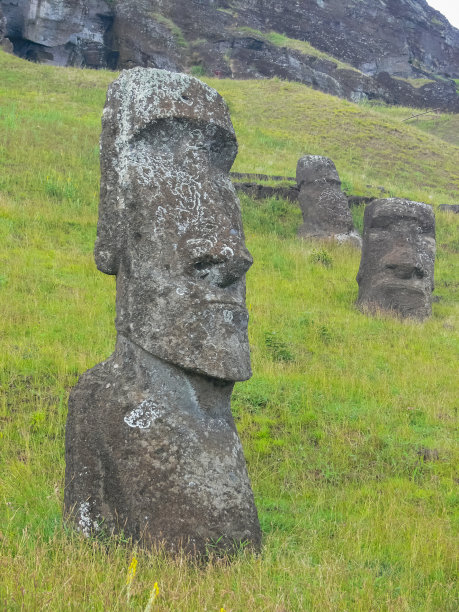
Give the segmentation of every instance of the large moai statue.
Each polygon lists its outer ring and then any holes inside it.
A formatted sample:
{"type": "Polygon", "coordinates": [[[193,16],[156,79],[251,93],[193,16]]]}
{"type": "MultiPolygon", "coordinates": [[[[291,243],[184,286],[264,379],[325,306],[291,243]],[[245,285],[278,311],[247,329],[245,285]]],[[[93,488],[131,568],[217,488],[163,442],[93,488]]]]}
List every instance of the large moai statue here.
{"type": "Polygon", "coordinates": [[[435,234],[435,219],[432,207],[426,204],[397,198],[375,200],[365,208],[362,256],[357,281],[359,285],[358,304],[371,312],[378,310],[392,311],[402,317],[425,319],[431,315],[432,292],[434,288],[435,234]]]}
{"type": "Polygon", "coordinates": [[[195,554],[205,553],[208,545],[228,550],[246,543],[258,549],[261,533],[243,452],[230,409],[230,400],[234,383],[251,377],[245,298],[245,275],[253,260],[245,245],[239,202],[228,174],[237,152],[237,142],[225,102],[212,88],[189,76],[158,70],[137,68],[123,73],[109,88],[103,116],[101,143],[101,195],[95,257],[99,271],[116,276],[117,343],[113,355],[84,374],[70,395],[66,437],[65,511],[84,534],[120,532],[148,545],[164,541],[169,551],[181,548],[195,554]]]}
{"type": "Polygon", "coordinates": [[[355,230],[346,195],[342,192],[340,178],[333,162],[330,158],[314,155],[305,155],[298,160],[296,172],[296,179],[300,191],[298,198],[303,217],[303,223],[298,232],[299,237],[306,238],[332,239],[338,242],[349,242],[361,247],[361,238],[355,230]]]}

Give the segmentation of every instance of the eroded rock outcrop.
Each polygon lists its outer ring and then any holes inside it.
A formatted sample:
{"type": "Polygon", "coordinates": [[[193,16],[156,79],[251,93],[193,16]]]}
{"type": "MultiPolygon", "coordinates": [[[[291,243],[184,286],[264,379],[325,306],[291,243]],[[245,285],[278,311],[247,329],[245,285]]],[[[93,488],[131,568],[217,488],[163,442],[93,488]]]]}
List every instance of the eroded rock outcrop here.
{"type": "Polygon", "coordinates": [[[6,19],[3,14],[1,7],[0,8],[0,48],[8,52],[13,52],[13,47],[11,43],[7,37],[6,38],[7,28],[6,19]]]}
{"type": "Polygon", "coordinates": [[[339,242],[351,242],[357,246],[361,246],[361,238],[355,230],[346,195],[341,191],[341,182],[335,166],[331,159],[315,155],[307,155],[299,159],[297,166],[296,175],[299,192],[298,200],[302,211],[303,219],[303,224],[298,231],[298,235],[303,238],[333,239],[339,242]]]}
{"type": "Polygon", "coordinates": [[[43,62],[65,65],[119,68],[130,68],[137,65],[180,71],[201,70],[211,75],[233,78],[266,78],[275,76],[303,83],[325,92],[355,101],[376,99],[392,104],[432,107],[459,113],[459,99],[454,82],[448,77],[459,77],[459,31],[423,0],[403,0],[384,2],[369,0],[306,0],[294,3],[275,0],[217,0],[126,0],[115,2],[104,0],[0,0],[7,20],[7,34],[13,42],[15,52],[22,57],[43,62]],[[300,50],[294,41],[307,41],[319,49],[357,69],[344,69],[335,62],[300,50]],[[436,79],[418,88],[396,77],[420,77],[436,79]],[[286,36],[276,38],[271,36],[272,31],[286,36]]]}
{"type": "Polygon", "coordinates": [[[108,89],[101,141],[101,196],[95,258],[101,272],[117,275],[117,343],[113,356],[84,374],[70,395],[66,439],[66,510],[83,533],[120,532],[149,544],[162,541],[173,551],[182,546],[191,553],[204,554],[208,546],[229,549],[245,544],[260,547],[260,529],[243,453],[229,405],[234,382],[251,376],[245,301],[245,274],[253,261],[245,246],[239,203],[228,174],[237,152],[236,139],[225,103],[217,92],[192,77],[153,69],[126,70],[108,89]]]}
{"type": "Polygon", "coordinates": [[[83,66],[95,68],[114,68],[117,63],[117,53],[110,48],[108,37],[113,19],[113,10],[109,3],[104,0],[2,0],[0,3],[3,8],[7,23],[7,34],[13,45],[15,54],[30,60],[54,65],[75,66],[83,66]]]}
{"type": "Polygon", "coordinates": [[[395,313],[402,317],[410,317],[422,320],[430,316],[432,307],[432,293],[434,285],[435,239],[435,219],[432,207],[426,204],[397,198],[375,200],[365,208],[362,255],[357,280],[359,286],[358,305],[365,310],[372,312],[381,310],[395,313]]]}

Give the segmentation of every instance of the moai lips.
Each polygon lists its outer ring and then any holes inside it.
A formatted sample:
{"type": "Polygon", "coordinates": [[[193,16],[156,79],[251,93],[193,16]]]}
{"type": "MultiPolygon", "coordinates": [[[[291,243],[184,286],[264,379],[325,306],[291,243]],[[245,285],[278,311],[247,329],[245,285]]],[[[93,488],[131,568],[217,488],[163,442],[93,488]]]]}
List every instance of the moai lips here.
{"type": "Polygon", "coordinates": [[[175,551],[181,546],[190,552],[202,554],[213,541],[226,550],[248,543],[256,548],[260,545],[260,529],[242,449],[230,410],[230,398],[234,382],[251,376],[245,301],[245,274],[253,261],[245,246],[239,203],[228,174],[238,148],[225,103],[214,90],[192,77],[158,70],[137,68],[123,73],[108,89],[101,141],[101,196],[95,258],[100,271],[117,276],[116,318],[117,346],[111,358],[84,374],[70,396],[66,440],[66,508],[82,532],[121,531],[147,543],[162,542],[175,551]]]}
{"type": "Polygon", "coordinates": [[[362,257],[357,278],[359,286],[358,304],[371,311],[379,309],[394,312],[400,316],[424,319],[431,315],[432,293],[434,285],[435,239],[435,220],[432,207],[426,204],[395,198],[374,201],[365,209],[362,257]]]}

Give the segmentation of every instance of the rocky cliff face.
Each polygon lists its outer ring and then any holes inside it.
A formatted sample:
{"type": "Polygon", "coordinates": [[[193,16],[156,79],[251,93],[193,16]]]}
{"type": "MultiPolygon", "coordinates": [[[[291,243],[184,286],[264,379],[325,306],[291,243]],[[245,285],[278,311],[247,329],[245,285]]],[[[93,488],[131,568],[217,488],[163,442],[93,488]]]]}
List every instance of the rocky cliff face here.
{"type": "Polygon", "coordinates": [[[459,78],[459,30],[452,27],[442,15],[428,6],[425,0],[69,0],[0,0],[0,6],[6,19],[5,34],[11,41],[17,54],[28,59],[52,64],[116,68],[127,68],[139,65],[182,71],[194,71],[234,78],[262,78],[277,76],[304,83],[326,92],[353,100],[378,99],[391,103],[442,108],[459,112],[459,100],[452,77],[459,78]],[[296,42],[307,41],[315,47],[357,69],[345,69],[336,62],[324,59],[296,42]],[[436,81],[417,89],[394,77],[434,77],[436,81]]]}
{"type": "Polygon", "coordinates": [[[274,0],[242,0],[238,2],[229,2],[239,13],[238,19],[257,24],[260,29],[271,29],[299,40],[307,40],[316,47],[336,57],[351,64],[365,73],[374,75],[383,71],[401,77],[416,76],[420,70],[451,76],[459,72],[459,30],[453,28],[443,16],[429,6],[425,0],[309,0],[282,2],[274,0]]]}
{"type": "Polygon", "coordinates": [[[112,53],[107,37],[113,22],[112,7],[104,0],[2,0],[0,4],[6,19],[6,33],[13,46],[15,54],[30,60],[57,65],[84,66],[98,68],[116,65],[116,53],[112,53]]]}

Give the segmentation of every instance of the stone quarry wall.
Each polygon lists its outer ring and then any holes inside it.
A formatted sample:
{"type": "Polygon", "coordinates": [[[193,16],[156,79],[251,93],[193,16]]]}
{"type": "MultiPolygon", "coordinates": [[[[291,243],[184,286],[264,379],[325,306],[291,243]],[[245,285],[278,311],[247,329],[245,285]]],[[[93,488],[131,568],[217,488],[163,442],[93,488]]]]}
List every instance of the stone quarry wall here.
{"type": "Polygon", "coordinates": [[[175,71],[202,70],[206,73],[229,78],[267,78],[275,76],[303,83],[322,91],[354,101],[377,99],[387,103],[439,108],[459,113],[459,102],[453,77],[459,77],[459,30],[453,28],[441,14],[430,8],[424,0],[403,0],[379,3],[368,0],[327,1],[307,0],[300,3],[258,0],[243,1],[209,0],[122,0],[0,0],[6,22],[5,33],[12,42],[15,53],[30,60],[59,65],[117,68],[140,66],[162,68],[175,71]],[[290,38],[309,41],[316,47],[354,66],[359,70],[341,69],[336,63],[269,42],[264,35],[272,31],[285,34],[290,38]],[[444,78],[417,88],[395,77],[414,77],[440,75],[444,78]]]}

